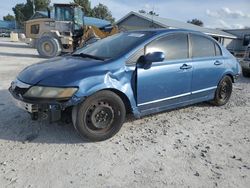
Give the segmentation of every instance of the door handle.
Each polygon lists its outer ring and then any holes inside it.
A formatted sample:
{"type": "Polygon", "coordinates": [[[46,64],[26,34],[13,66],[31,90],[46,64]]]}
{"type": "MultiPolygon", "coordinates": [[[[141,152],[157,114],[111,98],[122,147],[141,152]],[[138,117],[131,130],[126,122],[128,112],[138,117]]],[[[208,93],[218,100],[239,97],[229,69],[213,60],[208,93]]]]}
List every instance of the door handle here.
{"type": "Polygon", "coordinates": [[[193,67],[190,65],[184,64],[179,68],[182,69],[191,69],[193,67]]]}
{"type": "Polygon", "coordinates": [[[214,65],[219,65],[224,64],[222,62],[217,60],[217,61],[214,62],[214,65]]]}

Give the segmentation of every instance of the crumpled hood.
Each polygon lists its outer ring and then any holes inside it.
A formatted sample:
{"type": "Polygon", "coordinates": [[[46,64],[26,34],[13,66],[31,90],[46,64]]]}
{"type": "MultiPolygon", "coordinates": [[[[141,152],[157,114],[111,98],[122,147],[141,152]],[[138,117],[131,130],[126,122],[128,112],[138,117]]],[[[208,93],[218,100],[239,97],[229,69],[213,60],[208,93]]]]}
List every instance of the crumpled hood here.
{"type": "Polygon", "coordinates": [[[44,61],[27,67],[21,72],[20,73],[17,78],[21,81],[32,85],[40,84],[41,85],[56,86],[65,85],[65,86],[77,80],[81,79],[81,77],[79,78],[84,72],[87,72],[94,68],[98,70],[99,68],[102,69],[101,67],[105,66],[105,62],[86,58],[67,56],[64,57],[59,57],[44,61]]]}

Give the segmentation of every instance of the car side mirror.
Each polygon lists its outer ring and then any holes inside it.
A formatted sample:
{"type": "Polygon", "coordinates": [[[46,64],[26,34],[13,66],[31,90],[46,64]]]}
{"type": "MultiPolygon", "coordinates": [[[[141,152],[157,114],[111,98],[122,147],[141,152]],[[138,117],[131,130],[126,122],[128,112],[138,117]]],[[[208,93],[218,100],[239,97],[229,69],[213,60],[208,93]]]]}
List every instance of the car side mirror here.
{"type": "Polygon", "coordinates": [[[162,62],[165,58],[165,56],[163,52],[154,52],[150,53],[146,53],[148,54],[142,56],[138,59],[137,66],[138,68],[149,69],[151,66],[153,62],[162,62]]]}

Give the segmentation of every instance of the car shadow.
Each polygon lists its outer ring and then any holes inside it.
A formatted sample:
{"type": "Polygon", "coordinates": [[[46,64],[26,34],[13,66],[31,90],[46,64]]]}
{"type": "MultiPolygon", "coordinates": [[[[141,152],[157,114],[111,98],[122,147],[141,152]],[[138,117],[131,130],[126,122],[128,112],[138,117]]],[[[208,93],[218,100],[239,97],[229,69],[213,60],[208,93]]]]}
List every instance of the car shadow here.
{"type": "Polygon", "coordinates": [[[37,121],[32,121],[29,114],[22,110],[16,107],[14,103],[10,93],[6,90],[0,90],[0,139],[4,140],[20,142],[24,143],[44,143],[51,144],[49,143],[58,144],[67,144],[86,143],[90,142],[79,136],[71,123],[67,124],[62,122],[56,123],[49,123],[45,120],[37,121]]]}
{"type": "MultiPolygon", "coordinates": [[[[11,141],[15,141],[25,143],[32,143],[65,144],[89,143],[89,141],[81,137],[75,130],[72,123],[57,122],[58,123],[50,123],[44,120],[32,121],[30,115],[26,112],[16,107],[13,101],[11,94],[6,90],[0,90],[0,139],[11,141]]],[[[171,110],[167,111],[149,115],[142,117],[142,119],[150,117],[155,115],[169,112],[182,109],[189,108],[190,106],[178,108],[171,110]]],[[[125,123],[132,123],[137,120],[132,114],[128,114],[126,117],[125,123]]],[[[202,107],[212,107],[207,101],[203,103],[199,103],[191,106],[202,107]]]]}
{"type": "MultiPolygon", "coordinates": [[[[30,114],[29,114],[23,110],[16,107],[13,101],[11,94],[6,90],[0,90],[0,139],[4,140],[11,141],[26,143],[35,143],[58,144],[66,144],[91,143],[86,139],[82,138],[75,130],[72,123],[57,122],[58,123],[50,123],[45,120],[41,120],[35,121],[31,120],[30,114]]],[[[132,114],[128,114],[124,123],[132,122],[137,120],[132,114]]],[[[142,118],[146,118],[150,116],[146,116],[142,118]]]]}

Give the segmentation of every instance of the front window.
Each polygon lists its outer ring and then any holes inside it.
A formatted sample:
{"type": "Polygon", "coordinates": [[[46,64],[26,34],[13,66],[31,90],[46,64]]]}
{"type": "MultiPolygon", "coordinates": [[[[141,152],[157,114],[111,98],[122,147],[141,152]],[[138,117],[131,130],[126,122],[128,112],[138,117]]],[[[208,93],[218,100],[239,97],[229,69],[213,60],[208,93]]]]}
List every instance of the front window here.
{"type": "Polygon", "coordinates": [[[55,7],[55,19],[58,21],[73,21],[73,17],[74,13],[72,8],[71,7],[61,6],[57,6],[59,7],[55,7]]]}
{"type": "Polygon", "coordinates": [[[146,51],[146,55],[147,53],[156,52],[162,52],[165,54],[166,60],[170,60],[187,59],[189,54],[188,53],[188,38],[187,34],[184,34],[181,33],[177,34],[172,34],[165,36],[167,37],[162,37],[155,40],[148,45],[147,44],[146,51]]]}
{"type": "Polygon", "coordinates": [[[74,54],[81,54],[79,53],[95,56],[106,59],[115,58],[120,56],[126,53],[146,40],[152,33],[153,32],[141,32],[137,31],[139,32],[130,32],[120,33],[100,40],[76,51],[74,54]]]}
{"type": "Polygon", "coordinates": [[[144,55],[144,48],[141,49],[136,52],[131,56],[130,57],[126,62],[127,65],[131,64],[135,64],[138,60],[140,57],[144,55]]]}
{"type": "Polygon", "coordinates": [[[84,24],[83,22],[84,16],[82,9],[80,7],[76,7],[75,9],[74,7],[74,26],[75,28],[73,29],[77,30],[81,29],[84,24]]]}

